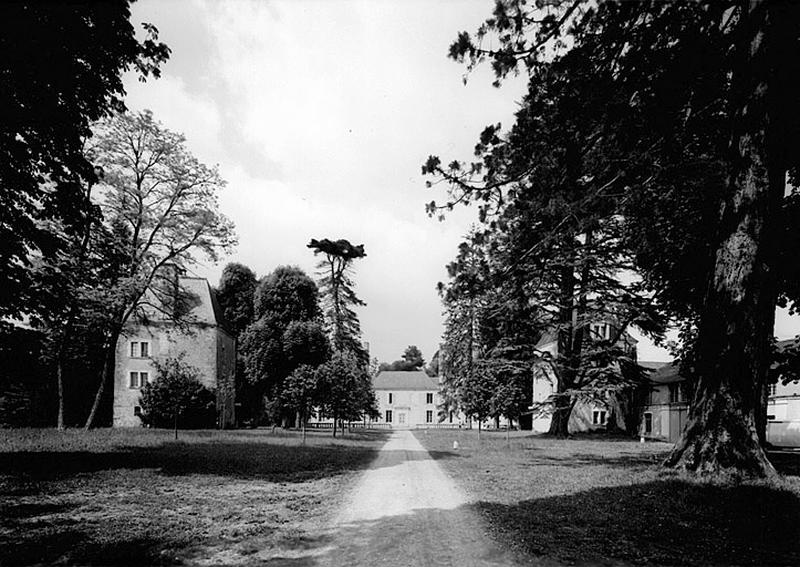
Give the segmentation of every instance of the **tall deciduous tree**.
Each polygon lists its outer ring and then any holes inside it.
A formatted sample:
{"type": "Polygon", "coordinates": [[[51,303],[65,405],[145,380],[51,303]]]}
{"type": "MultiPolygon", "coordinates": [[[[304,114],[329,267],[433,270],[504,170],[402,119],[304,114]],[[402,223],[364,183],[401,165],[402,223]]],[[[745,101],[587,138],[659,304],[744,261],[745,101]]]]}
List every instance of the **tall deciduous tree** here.
{"type": "Polygon", "coordinates": [[[341,421],[350,421],[359,420],[365,417],[375,418],[379,416],[375,394],[369,372],[366,366],[354,353],[346,351],[335,351],[330,359],[317,369],[320,408],[323,414],[332,417],[334,421],[333,435],[336,436],[337,424],[341,421]]]}
{"type": "Polygon", "coordinates": [[[361,332],[360,323],[354,307],[367,305],[356,295],[351,275],[353,270],[352,261],[366,256],[363,245],[354,245],[345,239],[333,241],[328,239],[317,240],[313,238],[307,246],[313,250],[315,255],[324,256],[317,265],[324,310],[324,316],[329,329],[332,345],[335,350],[353,352],[366,365],[368,361],[368,354],[361,342],[361,332]]]}
{"type": "Polygon", "coordinates": [[[82,4],[70,3],[4,2],[0,8],[0,18],[6,25],[0,41],[0,74],[3,78],[3,87],[0,91],[0,107],[4,108],[0,140],[0,253],[0,317],[35,316],[61,306],[43,302],[30,278],[31,259],[49,256],[69,244],[68,236],[81,233],[88,217],[94,214],[86,190],[97,179],[93,165],[83,152],[84,140],[91,135],[90,124],[111,112],[124,109],[122,73],[134,67],[142,78],[159,75],[159,65],[168,58],[169,48],[159,42],[156,27],[145,23],[146,39],[138,41],[130,21],[130,1],[82,4]],[[53,231],[52,221],[62,229],[53,231]]]}
{"type": "MultiPolygon", "coordinates": [[[[316,367],[328,359],[330,346],[320,320],[319,295],[317,287],[313,280],[298,267],[280,266],[260,281],[255,292],[255,314],[257,318],[242,334],[241,350],[244,358],[247,379],[253,390],[248,393],[257,399],[247,401],[248,405],[258,406],[265,395],[271,400],[280,402],[286,379],[299,367],[305,365],[316,367]]],[[[275,407],[279,410],[284,409],[279,402],[275,407]]],[[[291,416],[284,413],[283,417],[287,419],[291,416]]]]}
{"type": "Polygon", "coordinates": [[[103,369],[92,409],[86,421],[87,428],[92,426],[113,370],[113,358],[118,338],[129,321],[152,315],[155,310],[160,318],[176,320],[186,316],[186,309],[177,303],[180,293],[176,294],[177,275],[165,273],[170,266],[184,267],[193,265],[200,256],[215,261],[234,246],[236,240],[232,223],[219,212],[217,194],[226,185],[216,170],[201,163],[186,149],[184,136],[166,129],[148,112],[118,115],[97,124],[89,159],[103,167],[105,173],[99,200],[105,219],[124,228],[117,243],[117,253],[125,259],[111,286],[96,290],[105,304],[108,317],[103,369]]]}

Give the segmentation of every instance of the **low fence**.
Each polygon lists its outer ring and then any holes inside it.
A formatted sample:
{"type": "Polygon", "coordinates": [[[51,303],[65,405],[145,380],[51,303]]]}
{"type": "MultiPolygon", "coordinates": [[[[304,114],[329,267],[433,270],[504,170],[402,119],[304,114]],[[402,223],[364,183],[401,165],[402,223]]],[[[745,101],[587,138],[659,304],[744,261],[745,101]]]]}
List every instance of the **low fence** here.
{"type": "Polygon", "coordinates": [[[462,426],[457,423],[424,423],[420,424],[416,424],[415,429],[444,429],[449,430],[462,428],[462,426]]]}
{"type": "Polygon", "coordinates": [[[388,423],[372,423],[356,422],[352,422],[346,425],[351,429],[375,429],[388,430],[392,429],[392,424],[388,423]]]}
{"type": "MultiPolygon", "coordinates": [[[[344,429],[369,429],[388,430],[392,429],[392,425],[385,423],[374,423],[354,422],[343,423],[344,429]]],[[[306,424],[306,429],[333,429],[334,425],[332,422],[310,422],[306,424]]]]}

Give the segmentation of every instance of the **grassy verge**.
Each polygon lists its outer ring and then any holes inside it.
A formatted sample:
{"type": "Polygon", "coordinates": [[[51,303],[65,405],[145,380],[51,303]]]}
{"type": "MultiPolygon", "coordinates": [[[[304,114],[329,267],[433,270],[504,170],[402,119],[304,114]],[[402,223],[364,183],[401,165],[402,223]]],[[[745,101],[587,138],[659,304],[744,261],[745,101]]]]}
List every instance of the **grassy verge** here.
{"type": "Polygon", "coordinates": [[[800,488],[800,454],[777,454],[774,460],[787,476],[779,483],[748,482],[735,486],[691,480],[659,466],[671,446],[663,443],[644,443],[593,436],[562,441],[533,435],[513,434],[508,445],[503,433],[484,434],[480,441],[474,431],[434,431],[416,433],[421,442],[469,495],[496,538],[532,558],[575,564],[674,564],[800,565],[800,488]],[[459,450],[453,450],[453,441],[459,441],[459,450]]]}
{"type": "Polygon", "coordinates": [[[137,429],[57,432],[53,430],[0,430],[0,565],[52,563],[83,564],[255,564],[278,558],[291,559],[295,552],[324,545],[324,526],[358,472],[368,465],[385,437],[379,433],[354,433],[333,441],[329,433],[311,433],[305,447],[300,445],[299,434],[278,431],[274,436],[269,431],[181,432],[181,439],[173,442],[170,431],[137,429]]]}

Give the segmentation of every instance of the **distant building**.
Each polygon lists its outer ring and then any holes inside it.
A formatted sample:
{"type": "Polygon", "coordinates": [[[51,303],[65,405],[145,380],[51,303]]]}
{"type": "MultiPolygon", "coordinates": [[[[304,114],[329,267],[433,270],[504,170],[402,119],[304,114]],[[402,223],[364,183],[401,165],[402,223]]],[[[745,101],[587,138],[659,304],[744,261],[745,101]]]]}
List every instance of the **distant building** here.
{"type": "Polygon", "coordinates": [[[680,375],[678,366],[673,363],[664,363],[649,376],[651,385],[645,399],[640,427],[640,435],[646,438],[656,439],[671,442],[676,442],[680,439],[688,414],[688,402],[689,396],[685,379],[680,375]]]}
{"type": "MultiPolygon", "coordinates": [[[[559,355],[558,333],[554,332],[545,333],[535,347],[541,354],[539,360],[533,364],[532,394],[533,410],[532,427],[534,431],[548,432],[551,422],[551,417],[549,401],[557,391],[558,379],[548,359],[552,359],[559,355]]],[[[568,427],[570,432],[588,431],[606,428],[610,413],[608,408],[600,403],[579,400],[571,412],[568,427]]],[[[609,340],[614,330],[612,323],[603,322],[589,324],[589,340],[609,340]]],[[[617,344],[621,344],[632,358],[636,360],[636,346],[638,341],[626,332],[621,332],[617,344]]],[[[617,416],[619,428],[624,428],[623,416],[617,416]]]]}
{"type": "Polygon", "coordinates": [[[224,318],[213,291],[205,279],[179,276],[174,285],[191,298],[188,314],[179,325],[163,315],[163,309],[151,309],[148,314],[147,321],[132,322],[126,326],[117,343],[114,380],[113,425],[117,427],[141,426],[139,401],[142,386],[156,378],[153,360],[183,355],[184,361],[199,370],[199,382],[217,391],[218,427],[234,426],[235,420],[234,408],[236,347],[234,336],[225,328],[224,318]]]}
{"type": "MultiPolygon", "coordinates": [[[[677,364],[667,363],[650,376],[652,387],[642,412],[641,433],[644,437],[672,442],[676,442],[680,439],[688,417],[688,404],[691,394],[688,390],[688,383],[680,373],[677,364]]],[[[785,385],[779,382],[770,386],[767,408],[767,441],[774,445],[800,447],[800,383],[792,382],[785,385]]],[[[794,341],[790,340],[778,342],[779,348],[794,341]]]]}
{"type": "Polygon", "coordinates": [[[442,401],[439,392],[440,387],[436,379],[429,377],[423,370],[417,371],[382,371],[372,380],[377,399],[380,417],[375,423],[384,424],[390,424],[392,428],[412,428],[420,426],[432,425],[438,423],[437,406],[442,401]]]}

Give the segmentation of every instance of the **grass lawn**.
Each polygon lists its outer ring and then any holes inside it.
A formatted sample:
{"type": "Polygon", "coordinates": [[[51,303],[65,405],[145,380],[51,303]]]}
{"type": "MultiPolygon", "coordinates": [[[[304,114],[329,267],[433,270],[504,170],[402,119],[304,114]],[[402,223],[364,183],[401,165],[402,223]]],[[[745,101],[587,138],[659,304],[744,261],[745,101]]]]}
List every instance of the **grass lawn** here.
{"type": "Polygon", "coordinates": [[[692,480],[658,466],[672,445],[651,442],[643,443],[594,435],[559,441],[523,432],[512,433],[510,448],[503,433],[484,433],[479,442],[476,431],[416,431],[416,436],[454,479],[466,490],[497,540],[531,557],[570,564],[755,565],[800,565],[800,453],[773,454],[773,462],[786,475],[779,483],[745,482],[737,486],[692,480]],[[456,439],[461,448],[452,450],[456,439]]]}
{"type": "Polygon", "coordinates": [[[55,563],[68,564],[257,564],[283,557],[290,562],[294,552],[325,545],[323,527],[359,471],[366,468],[385,438],[383,433],[353,433],[333,441],[330,432],[310,432],[306,447],[300,446],[299,433],[277,431],[274,436],[267,430],[181,432],[179,441],[173,441],[171,431],[139,429],[94,431],[0,430],[0,565],[55,563]]]}

